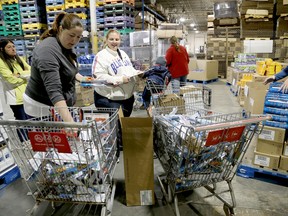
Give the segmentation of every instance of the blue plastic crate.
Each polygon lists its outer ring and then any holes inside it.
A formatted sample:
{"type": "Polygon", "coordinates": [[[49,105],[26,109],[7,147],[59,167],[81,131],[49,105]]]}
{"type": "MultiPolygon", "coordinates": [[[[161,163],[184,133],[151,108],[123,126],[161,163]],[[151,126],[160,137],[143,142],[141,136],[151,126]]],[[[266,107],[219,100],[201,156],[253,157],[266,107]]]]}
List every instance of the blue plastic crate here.
{"type": "Polygon", "coordinates": [[[20,171],[18,167],[16,166],[15,166],[11,168],[10,169],[0,176],[0,189],[4,188],[4,187],[21,177],[20,171]]]}

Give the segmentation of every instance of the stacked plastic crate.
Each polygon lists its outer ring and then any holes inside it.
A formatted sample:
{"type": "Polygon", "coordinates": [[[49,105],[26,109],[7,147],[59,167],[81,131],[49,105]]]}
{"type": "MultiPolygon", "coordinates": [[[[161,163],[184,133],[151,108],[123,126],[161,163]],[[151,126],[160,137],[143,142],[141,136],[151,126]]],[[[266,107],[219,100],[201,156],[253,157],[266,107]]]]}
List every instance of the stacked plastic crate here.
{"type": "MultiPolygon", "coordinates": [[[[83,25],[85,30],[87,30],[89,32],[91,29],[90,18],[89,1],[87,0],[65,0],[65,11],[69,13],[74,13],[78,15],[82,20],[83,25]]],[[[80,42],[79,42],[75,48],[75,51],[77,55],[87,55],[91,53],[92,51],[92,46],[89,38],[85,38],[83,37],[80,42]]]]}
{"type": "Polygon", "coordinates": [[[65,7],[64,6],[65,1],[63,0],[46,0],[46,4],[47,22],[49,28],[53,27],[52,26],[53,21],[54,23],[55,18],[59,13],[64,12],[65,7]]]}
{"type": "Polygon", "coordinates": [[[96,13],[97,29],[98,45],[98,49],[101,49],[103,44],[104,38],[104,5],[103,7],[104,2],[102,1],[97,1],[96,4],[96,13]]]}
{"type": "Polygon", "coordinates": [[[268,92],[267,93],[264,106],[264,114],[268,114],[272,115],[272,120],[270,121],[266,121],[265,125],[273,127],[277,127],[281,128],[288,129],[288,93],[283,93],[280,88],[283,83],[279,82],[277,82],[271,84],[268,92]]]}
{"type": "Polygon", "coordinates": [[[4,19],[4,13],[2,9],[2,2],[0,2],[0,37],[4,36],[6,35],[6,31],[4,19]]]}
{"type": "Polygon", "coordinates": [[[122,2],[118,0],[105,0],[104,5],[104,28],[105,26],[104,34],[110,29],[117,29],[122,35],[126,35],[134,31],[135,27],[134,8],[135,3],[134,0],[123,0],[122,2]]]}
{"type": "Polygon", "coordinates": [[[19,8],[18,0],[2,0],[2,8],[4,16],[5,30],[4,29],[5,35],[6,36],[20,36],[23,34],[21,24],[21,18],[19,8]]]}
{"type": "Polygon", "coordinates": [[[29,38],[33,37],[39,37],[47,28],[46,10],[45,5],[45,1],[39,0],[19,0],[20,9],[21,13],[22,27],[24,36],[29,38]]]}

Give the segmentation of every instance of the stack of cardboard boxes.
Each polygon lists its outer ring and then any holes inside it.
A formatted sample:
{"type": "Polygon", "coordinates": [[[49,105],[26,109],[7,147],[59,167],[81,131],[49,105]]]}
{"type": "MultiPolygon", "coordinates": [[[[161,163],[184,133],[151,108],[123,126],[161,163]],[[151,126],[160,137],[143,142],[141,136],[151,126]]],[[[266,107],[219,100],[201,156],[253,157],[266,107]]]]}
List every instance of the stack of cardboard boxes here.
{"type": "Polygon", "coordinates": [[[254,152],[254,156],[253,163],[256,165],[276,170],[280,169],[281,170],[288,171],[288,154],[287,139],[288,139],[287,135],[288,135],[286,130],[281,128],[271,127],[265,126],[262,131],[258,138],[256,148],[254,152]]]}

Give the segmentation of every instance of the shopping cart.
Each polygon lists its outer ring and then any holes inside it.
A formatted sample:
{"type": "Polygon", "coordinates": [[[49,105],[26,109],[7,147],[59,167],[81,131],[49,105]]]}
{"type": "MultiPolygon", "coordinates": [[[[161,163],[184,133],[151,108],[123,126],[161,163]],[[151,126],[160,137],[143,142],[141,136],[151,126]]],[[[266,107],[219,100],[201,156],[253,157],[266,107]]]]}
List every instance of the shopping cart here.
{"type": "Polygon", "coordinates": [[[171,81],[167,86],[166,84],[162,85],[157,85],[151,81],[147,80],[147,87],[150,91],[152,97],[152,103],[154,107],[167,106],[177,106],[185,104],[192,104],[196,107],[203,108],[207,108],[211,106],[212,90],[208,87],[204,85],[192,83],[180,83],[180,91],[174,91],[171,81]]]}
{"type": "Polygon", "coordinates": [[[58,112],[51,108],[48,115],[26,121],[16,120],[0,120],[0,126],[3,127],[7,134],[9,139],[7,144],[12,152],[20,169],[22,175],[30,191],[36,202],[35,207],[31,210],[31,214],[35,213],[37,207],[41,201],[47,201],[51,202],[53,208],[58,204],[81,204],[83,213],[88,207],[96,212],[99,205],[101,208],[101,216],[107,215],[111,212],[116,186],[113,176],[117,161],[117,142],[117,128],[118,114],[117,109],[94,108],[68,108],[76,123],[69,123],[61,121],[61,117],[58,112]]]}
{"type": "Polygon", "coordinates": [[[197,188],[204,187],[214,196],[223,202],[226,215],[233,215],[236,204],[235,198],[231,182],[235,174],[236,170],[244,155],[255,133],[259,133],[263,129],[259,125],[261,122],[271,118],[270,116],[263,116],[251,117],[247,113],[243,112],[228,114],[215,113],[210,110],[201,109],[190,106],[185,106],[174,108],[173,114],[168,114],[172,109],[168,107],[160,107],[155,109],[154,118],[154,150],[165,172],[164,174],[158,177],[164,196],[168,202],[174,201],[176,215],[180,216],[177,194],[197,188]],[[225,181],[228,185],[228,190],[224,191],[220,191],[216,190],[216,184],[225,181]],[[221,194],[224,192],[230,192],[231,200],[226,200],[221,194]]]}

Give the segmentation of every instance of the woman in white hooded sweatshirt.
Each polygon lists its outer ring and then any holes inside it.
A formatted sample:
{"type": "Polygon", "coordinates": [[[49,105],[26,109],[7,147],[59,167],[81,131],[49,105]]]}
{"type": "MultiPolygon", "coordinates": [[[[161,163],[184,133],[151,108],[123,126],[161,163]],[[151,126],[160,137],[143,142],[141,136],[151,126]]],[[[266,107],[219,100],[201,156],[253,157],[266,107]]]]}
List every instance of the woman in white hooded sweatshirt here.
{"type": "Polygon", "coordinates": [[[96,107],[115,108],[122,108],[124,116],[128,118],[131,114],[133,109],[134,97],[133,93],[135,91],[137,75],[141,72],[133,68],[132,64],[127,54],[123,51],[119,49],[119,46],[121,41],[120,34],[117,30],[112,29],[107,32],[104,48],[95,56],[92,67],[92,71],[96,78],[96,80],[100,80],[106,83],[103,85],[95,87],[94,96],[94,102],[96,107]]]}

